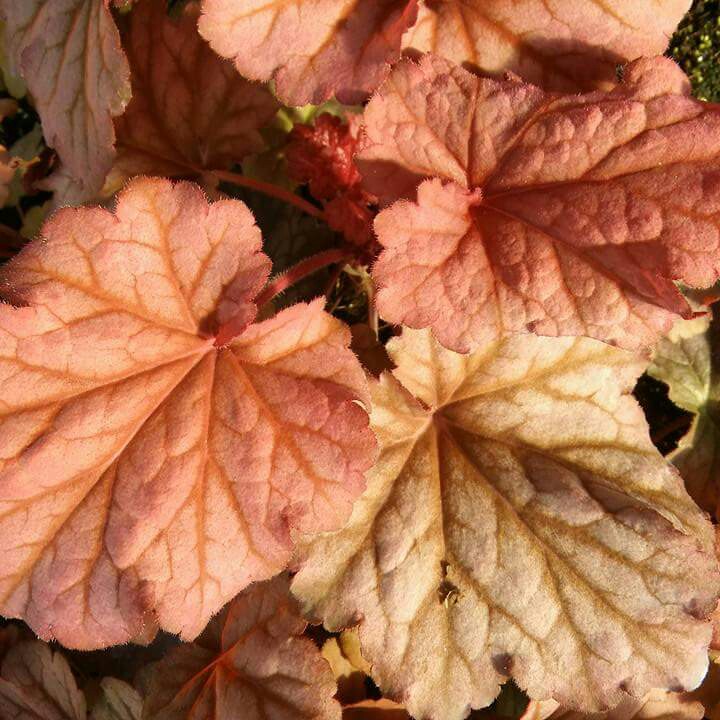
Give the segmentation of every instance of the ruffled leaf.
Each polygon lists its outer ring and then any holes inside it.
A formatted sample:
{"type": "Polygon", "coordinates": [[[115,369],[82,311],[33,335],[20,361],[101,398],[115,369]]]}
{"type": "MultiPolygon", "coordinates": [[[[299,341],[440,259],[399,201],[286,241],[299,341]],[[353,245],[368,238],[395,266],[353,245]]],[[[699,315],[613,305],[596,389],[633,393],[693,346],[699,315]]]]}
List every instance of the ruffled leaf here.
{"type": "Polygon", "coordinates": [[[507,70],[547,89],[568,92],[610,87],[616,82],[616,65],[645,56],[660,55],[666,50],[669,38],[691,5],[691,0],[610,0],[574,0],[570,2],[539,0],[524,0],[520,3],[509,0],[427,0],[421,7],[417,23],[408,33],[404,41],[406,48],[440,55],[458,64],[477,69],[484,74],[503,75],[507,70]]]}
{"type": "Polygon", "coordinates": [[[359,161],[369,187],[387,203],[401,196],[409,197],[380,213],[374,226],[384,250],[373,272],[379,286],[378,309],[387,321],[431,329],[444,346],[464,352],[511,333],[533,332],[543,335],[585,335],[630,348],[650,345],[679,317],[693,314],[674,282],[707,288],[720,274],[720,109],[690,98],[687,79],[672,61],[660,58],[639,61],[626,68],[624,84],[609,93],[557,96],[514,80],[500,81],[480,79],[442,59],[427,55],[419,64],[402,62],[365,111],[367,142],[359,161]]]}
{"type": "Polygon", "coordinates": [[[149,622],[193,639],[220,607],[250,582],[282,571],[292,549],[290,530],[310,532],[341,526],[364,483],[363,474],[374,458],[374,442],[361,401],[366,399],[366,379],[349,347],[350,330],[323,311],[321,302],[297,305],[255,325],[255,297],[266,281],[270,261],[261,251],[260,233],[249,210],[239,200],[208,204],[196,185],[140,178],[121,194],[114,214],[102,209],[64,209],[48,220],[40,236],[3,270],[4,287],[19,307],[0,305],[0,532],[0,609],[4,615],[23,617],[40,636],[84,649],[127,641],[141,634],[149,622]]]}
{"type": "Polygon", "coordinates": [[[239,72],[250,79],[262,81],[275,79],[278,96],[289,105],[319,104],[334,95],[344,104],[358,104],[385,79],[391,62],[399,57],[402,34],[417,18],[417,0],[297,0],[289,4],[283,0],[203,0],[199,30],[217,53],[224,57],[233,59],[239,72]]]}
{"type": "Polygon", "coordinates": [[[706,672],[711,626],[705,619],[714,608],[719,586],[712,527],[684,491],[680,478],[652,446],[641,410],[630,393],[644,362],[630,354],[589,339],[510,338],[465,357],[441,348],[426,331],[406,331],[389,345],[398,368],[373,385],[373,423],[382,454],[345,529],[311,540],[303,546],[293,588],[307,612],[333,630],[358,623],[363,655],[372,666],[373,677],[390,699],[402,699],[411,716],[461,720],[471,707],[488,706],[510,676],[534,698],[554,697],[566,707],[598,712],[654,688],[695,688],[706,672]]]}
{"type": "Polygon", "coordinates": [[[340,706],[332,697],[336,689],[332,671],[310,639],[300,637],[306,624],[300,617],[296,603],[289,594],[287,577],[280,576],[274,580],[254,585],[239,596],[215,619],[195,644],[175,648],[157,665],[151,679],[143,717],[149,720],[225,720],[231,718],[255,720],[340,720],[340,706]]]}
{"type": "Polygon", "coordinates": [[[132,99],[123,115],[115,121],[118,155],[114,168],[112,185],[117,184],[127,177],[140,174],[155,174],[169,176],[185,176],[207,170],[228,168],[249,154],[260,151],[264,145],[259,129],[272,119],[278,108],[277,102],[266,88],[239,77],[230,64],[218,57],[197,32],[198,3],[189,3],[177,20],[167,15],[165,0],[143,0],[130,14],[128,30],[123,39],[131,69],[132,99]]]}

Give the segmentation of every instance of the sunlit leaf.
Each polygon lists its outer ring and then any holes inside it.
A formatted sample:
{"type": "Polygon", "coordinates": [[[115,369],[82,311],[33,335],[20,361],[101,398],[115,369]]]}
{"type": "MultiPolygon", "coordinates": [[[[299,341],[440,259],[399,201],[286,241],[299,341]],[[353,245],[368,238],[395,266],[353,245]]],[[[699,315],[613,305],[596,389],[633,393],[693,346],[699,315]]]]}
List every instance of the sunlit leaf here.
{"type": "Polygon", "coordinates": [[[372,676],[389,698],[402,699],[411,715],[442,720],[461,720],[471,707],[488,706],[509,676],[532,697],[553,697],[565,705],[596,712],[656,687],[694,688],[706,672],[710,624],[705,620],[715,605],[719,585],[712,528],[685,491],[676,472],[651,445],[642,411],[630,394],[643,360],[593,340],[526,337],[506,339],[465,357],[441,348],[426,331],[407,331],[388,345],[397,368],[373,384],[372,420],[382,453],[346,528],[309,541],[301,550],[293,589],[307,612],[331,630],[358,623],[363,656],[372,666],[372,676]]]}
{"type": "Polygon", "coordinates": [[[678,322],[666,338],[662,338],[656,346],[649,372],[655,378],[668,384],[670,399],[681,408],[695,414],[690,430],[670,457],[682,475],[689,493],[701,507],[717,517],[720,488],[720,377],[718,370],[720,363],[720,339],[717,319],[711,325],[707,317],[678,322]]]}
{"type": "Polygon", "coordinates": [[[478,78],[438,57],[427,56],[419,63],[400,63],[365,111],[367,143],[359,161],[370,189],[387,202],[401,196],[409,197],[380,213],[374,227],[384,250],[374,268],[379,314],[391,323],[430,328],[445,346],[464,352],[511,333],[534,332],[541,335],[585,335],[631,348],[652,344],[679,317],[693,314],[674,281],[700,287],[710,286],[720,274],[720,108],[691,99],[688,80],[670,59],[644,59],[626,67],[624,83],[610,93],[557,96],[515,80],[496,81],[478,78]]]}
{"type": "Polygon", "coordinates": [[[642,57],[662,54],[666,49],[671,35],[691,5],[691,0],[522,0],[426,0],[421,8],[417,24],[409,31],[404,42],[406,47],[424,52],[429,51],[487,74],[501,75],[509,70],[549,90],[573,91],[601,86],[607,88],[616,82],[616,65],[642,57]]]}
{"type": "Polygon", "coordinates": [[[386,77],[389,63],[399,58],[402,33],[416,20],[417,0],[295,0],[290,3],[283,0],[203,0],[199,30],[219,55],[233,59],[239,72],[250,79],[262,81],[274,79],[279,97],[289,105],[319,104],[334,95],[344,104],[360,103],[386,77]]]}
{"type": "Polygon", "coordinates": [[[364,485],[364,472],[372,462],[374,442],[360,400],[366,400],[366,379],[349,346],[350,330],[322,310],[322,302],[298,305],[256,324],[254,298],[266,281],[270,262],[261,251],[261,235],[247,206],[235,200],[208,204],[197,185],[138,178],[120,196],[115,214],[99,208],[62,209],[44,225],[41,236],[2,270],[3,288],[20,307],[0,305],[0,478],[0,607],[3,615],[23,617],[43,639],[56,638],[66,646],[87,649],[132,640],[154,623],[192,640],[212,615],[249,582],[273,575],[284,567],[292,548],[290,531],[312,532],[341,526],[364,485]]]}

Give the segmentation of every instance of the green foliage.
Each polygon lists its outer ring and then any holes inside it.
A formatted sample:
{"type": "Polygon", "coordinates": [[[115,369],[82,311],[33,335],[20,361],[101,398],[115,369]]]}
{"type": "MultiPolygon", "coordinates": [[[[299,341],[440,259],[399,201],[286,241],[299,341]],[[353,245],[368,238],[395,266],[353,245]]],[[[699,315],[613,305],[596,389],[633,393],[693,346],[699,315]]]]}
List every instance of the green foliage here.
{"type": "Polygon", "coordinates": [[[696,96],[701,99],[716,102],[720,102],[720,0],[697,0],[673,37],[669,52],[689,76],[696,96]]]}

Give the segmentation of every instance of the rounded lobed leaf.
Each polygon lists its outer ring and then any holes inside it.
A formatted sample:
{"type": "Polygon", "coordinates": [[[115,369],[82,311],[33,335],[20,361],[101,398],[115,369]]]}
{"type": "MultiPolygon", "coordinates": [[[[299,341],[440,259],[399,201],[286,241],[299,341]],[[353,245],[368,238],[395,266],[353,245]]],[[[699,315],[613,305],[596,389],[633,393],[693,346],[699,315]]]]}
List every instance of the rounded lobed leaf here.
{"type": "Polygon", "coordinates": [[[373,677],[388,696],[403,701],[412,717],[459,720],[472,708],[489,705],[510,676],[533,698],[555,697],[565,707],[598,712],[655,687],[695,688],[705,674],[711,629],[705,618],[714,608],[719,587],[712,528],[684,490],[680,478],[652,446],[641,410],[630,394],[643,360],[591,339],[507,338],[470,355],[458,355],[439,346],[426,331],[406,331],[389,345],[398,368],[373,385],[372,424],[382,449],[379,459],[345,529],[306,541],[301,548],[293,589],[307,612],[333,630],[358,623],[363,655],[372,666],[373,677]]]}
{"type": "Polygon", "coordinates": [[[400,197],[409,198],[384,210],[376,220],[376,233],[384,250],[373,272],[379,288],[378,309],[386,320],[418,328],[428,326],[445,346],[463,353],[511,333],[533,332],[543,335],[585,335],[630,348],[650,345],[679,317],[693,314],[674,282],[707,287],[720,275],[720,110],[690,98],[687,79],[673,62],[662,58],[638,61],[626,68],[624,84],[609,93],[556,96],[515,80],[499,81],[480,79],[442,59],[427,55],[420,63],[402,62],[366,109],[366,144],[358,159],[369,186],[387,204],[400,197]]]}
{"type": "Polygon", "coordinates": [[[225,169],[251,153],[260,151],[265,146],[258,130],[276,114],[279,105],[267,88],[240,78],[230,64],[218,57],[198,34],[199,5],[194,2],[185,6],[179,19],[169,17],[165,0],[147,0],[137,5],[129,15],[129,26],[122,40],[131,67],[132,99],[124,114],[115,121],[118,154],[113,171],[115,183],[138,174],[155,174],[169,176],[184,176],[204,170],[225,169]]]}
{"type": "Polygon", "coordinates": [[[509,70],[546,89],[567,92],[611,87],[616,82],[616,65],[642,57],[662,54],[667,48],[669,38],[691,5],[691,0],[615,0],[601,2],[597,0],[575,0],[571,2],[540,0],[427,0],[421,7],[417,23],[403,40],[406,48],[423,52],[433,52],[463,66],[475,68],[484,74],[501,75],[509,70]]]}
{"type": "Polygon", "coordinates": [[[362,369],[349,348],[350,331],[323,311],[321,302],[295,306],[255,325],[255,296],[265,283],[270,265],[250,211],[237,200],[208,204],[197,185],[139,178],[120,195],[115,214],[99,209],[64,209],[45,224],[41,236],[3,269],[3,284],[18,307],[0,305],[0,549],[0,612],[24,618],[40,636],[84,649],[129,641],[154,623],[185,638],[195,638],[215,612],[249,582],[274,575],[284,567],[291,551],[290,530],[325,530],[342,525],[374,454],[374,440],[359,400],[366,400],[367,386],[362,369]]]}
{"type": "Polygon", "coordinates": [[[384,79],[392,62],[399,58],[402,34],[417,18],[417,0],[292,0],[203,0],[199,29],[215,51],[222,56],[233,59],[239,72],[250,79],[264,81],[275,79],[278,96],[289,105],[319,104],[334,94],[341,103],[355,104],[363,101],[384,79]]]}
{"type": "Polygon", "coordinates": [[[280,576],[270,581],[254,585],[243,592],[214,620],[195,644],[174,648],[156,666],[152,675],[142,717],[154,720],[209,720],[241,717],[246,720],[340,720],[340,706],[333,698],[336,686],[329,666],[309,639],[300,637],[306,625],[300,616],[296,603],[290,595],[287,576],[280,576]]]}
{"type": "Polygon", "coordinates": [[[129,68],[109,6],[109,0],[1,0],[0,10],[6,23],[5,34],[8,56],[14,69],[22,75],[34,100],[43,125],[43,135],[48,145],[56,149],[63,167],[49,178],[49,188],[55,190],[54,205],[75,204],[95,198],[101,189],[114,157],[114,134],[112,117],[121,114],[130,97],[129,68]]]}

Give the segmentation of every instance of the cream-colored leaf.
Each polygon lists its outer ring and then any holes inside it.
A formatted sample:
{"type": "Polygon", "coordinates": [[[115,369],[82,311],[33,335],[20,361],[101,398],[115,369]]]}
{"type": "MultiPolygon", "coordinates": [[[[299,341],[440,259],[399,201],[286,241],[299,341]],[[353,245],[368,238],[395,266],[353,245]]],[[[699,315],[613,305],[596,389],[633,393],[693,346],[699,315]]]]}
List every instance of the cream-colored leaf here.
{"type": "Polygon", "coordinates": [[[590,714],[563,710],[556,701],[532,701],[520,720],[701,720],[704,715],[704,709],[701,703],[690,698],[688,694],[673,693],[661,690],[652,690],[641,700],[630,698],[625,699],[614,709],[608,712],[590,714]]]}
{"type": "Polygon", "coordinates": [[[459,720],[473,707],[487,706],[510,675],[534,698],[555,697],[566,706],[594,712],[616,705],[630,694],[638,698],[654,687],[696,687],[705,673],[711,629],[705,619],[715,605],[719,585],[711,526],[684,491],[679,476],[651,445],[642,411],[629,393],[644,364],[638,357],[589,339],[517,337],[490,344],[472,355],[459,355],[440,347],[427,332],[405,330],[389,347],[398,368],[373,385],[372,421],[382,453],[346,528],[306,543],[292,588],[308,612],[334,630],[358,622],[363,655],[373,666],[373,677],[389,697],[402,700],[413,717],[459,720]]]}

